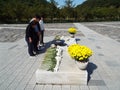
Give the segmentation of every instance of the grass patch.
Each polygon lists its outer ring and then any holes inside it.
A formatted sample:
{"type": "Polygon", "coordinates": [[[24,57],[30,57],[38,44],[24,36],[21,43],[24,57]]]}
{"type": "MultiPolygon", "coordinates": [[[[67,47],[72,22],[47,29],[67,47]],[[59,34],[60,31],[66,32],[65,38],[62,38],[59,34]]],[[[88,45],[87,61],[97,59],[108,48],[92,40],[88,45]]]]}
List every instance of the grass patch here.
{"type": "Polygon", "coordinates": [[[56,61],[55,57],[57,52],[56,49],[56,48],[51,47],[49,48],[48,48],[45,55],[44,60],[43,60],[40,68],[47,71],[54,71],[54,67],[56,66],[56,61]]]}

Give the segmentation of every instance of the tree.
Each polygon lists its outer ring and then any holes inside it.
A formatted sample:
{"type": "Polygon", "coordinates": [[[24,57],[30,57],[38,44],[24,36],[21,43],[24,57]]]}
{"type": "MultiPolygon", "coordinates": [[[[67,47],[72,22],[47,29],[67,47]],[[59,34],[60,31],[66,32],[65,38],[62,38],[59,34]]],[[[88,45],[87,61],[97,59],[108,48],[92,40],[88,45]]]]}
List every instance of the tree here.
{"type": "Polygon", "coordinates": [[[52,21],[53,21],[53,19],[57,17],[58,13],[58,10],[57,5],[58,5],[56,1],[54,0],[50,0],[49,4],[47,10],[48,8],[47,12],[48,10],[48,18],[49,16],[52,21]]]}
{"type": "Polygon", "coordinates": [[[75,17],[75,13],[74,9],[73,0],[65,0],[65,5],[62,9],[61,7],[61,13],[62,17],[65,17],[68,21],[68,19],[73,18],[75,17]],[[63,14],[63,15],[62,16],[62,14],[63,14]]]}
{"type": "Polygon", "coordinates": [[[72,8],[74,7],[73,2],[73,0],[65,0],[65,7],[72,8]]]}
{"type": "Polygon", "coordinates": [[[46,0],[0,0],[0,23],[4,22],[6,23],[10,23],[29,22],[27,21],[35,15],[35,14],[44,15],[47,19],[52,21],[52,23],[55,19],[57,20],[61,19],[62,20],[70,20],[75,21],[73,20],[87,21],[104,20],[120,20],[120,0],[87,0],[81,4],[77,6],[76,6],[73,4],[74,0],[65,0],[65,5],[63,7],[59,7],[58,9],[58,2],[57,4],[56,0],[49,0],[49,2],[46,0]]]}

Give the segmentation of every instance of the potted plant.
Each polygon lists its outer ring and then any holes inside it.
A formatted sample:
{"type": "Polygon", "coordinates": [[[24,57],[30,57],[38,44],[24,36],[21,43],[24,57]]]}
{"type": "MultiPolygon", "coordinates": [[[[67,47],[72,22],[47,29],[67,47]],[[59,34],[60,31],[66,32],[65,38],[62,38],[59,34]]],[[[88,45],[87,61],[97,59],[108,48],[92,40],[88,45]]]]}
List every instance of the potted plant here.
{"type": "Polygon", "coordinates": [[[77,31],[76,28],[72,27],[73,28],[69,28],[68,31],[70,34],[72,38],[74,38],[74,34],[75,35],[77,31]]]}
{"type": "Polygon", "coordinates": [[[78,65],[80,69],[86,69],[86,68],[88,64],[88,59],[91,55],[92,57],[93,51],[91,49],[86,46],[77,44],[73,44],[68,47],[68,51],[70,55],[75,61],[77,65],[78,65]]]}

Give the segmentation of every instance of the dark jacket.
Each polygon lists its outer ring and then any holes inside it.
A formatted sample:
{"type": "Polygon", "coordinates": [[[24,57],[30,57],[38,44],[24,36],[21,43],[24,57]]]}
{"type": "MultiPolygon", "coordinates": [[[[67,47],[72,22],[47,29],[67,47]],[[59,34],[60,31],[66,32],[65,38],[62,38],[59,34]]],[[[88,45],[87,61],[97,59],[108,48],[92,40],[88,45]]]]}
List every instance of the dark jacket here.
{"type": "Polygon", "coordinates": [[[31,23],[27,26],[26,30],[25,34],[26,32],[25,38],[28,40],[30,36],[32,40],[37,40],[38,38],[38,36],[36,32],[35,33],[35,28],[33,28],[31,23]]]}
{"type": "Polygon", "coordinates": [[[37,26],[39,30],[40,32],[41,30],[41,28],[39,22],[37,22],[37,26]]]}
{"type": "Polygon", "coordinates": [[[39,32],[41,31],[41,28],[39,22],[35,21],[36,20],[32,20],[28,23],[30,24],[34,22],[36,22],[37,27],[39,32]]]}

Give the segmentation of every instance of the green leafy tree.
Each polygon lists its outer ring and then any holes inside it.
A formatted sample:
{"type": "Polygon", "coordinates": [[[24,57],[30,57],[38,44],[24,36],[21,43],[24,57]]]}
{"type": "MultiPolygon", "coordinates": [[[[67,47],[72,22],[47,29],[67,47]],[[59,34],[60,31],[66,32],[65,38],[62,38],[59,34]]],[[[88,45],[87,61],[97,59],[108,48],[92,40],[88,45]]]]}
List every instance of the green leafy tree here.
{"type": "Polygon", "coordinates": [[[48,14],[48,19],[49,17],[52,21],[53,23],[53,19],[57,17],[59,14],[59,12],[57,6],[58,5],[56,1],[54,0],[50,0],[47,10],[48,12],[47,16],[48,14]]]}
{"type": "Polygon", "coordinates": [[[73,0],[65,0],[65,5],[62,9],[61,7],[60,13],[61,17],[66,18],[64,19],[69,20],[71,19],[74,20],[71,18],[75,18],[76,17],[75,13],[76,15],[74,7],[76,5],[73,5],[73,0]]]}
{"type": "Polygon", "coordinates": [[[45,19],[48,20],[52,21],[52,22],[56,20],[60,20],[62,23],[62,20],[80,21],[93,21],[110,20],[120,20],[120,0],[87,0],[81,4],[76,6],[73,4],[74,0],[65,0],[65,5],[63,7],[59,7],[58,9],[58,5],[56,1],[57,0],[48,0],[50,1],[44,0],[0,0],[0,23],[12,23],[27,22],[36,14],[43,15],[47,18],[45,19]]]}

